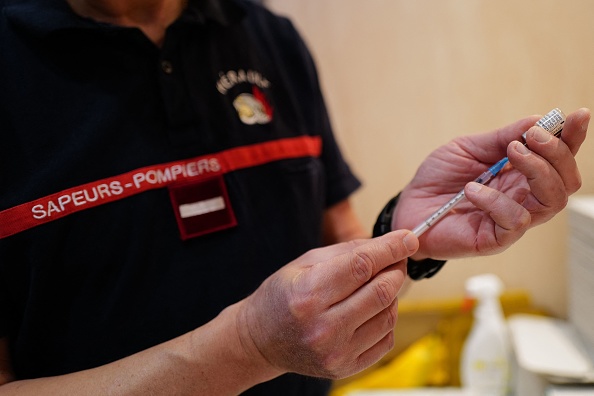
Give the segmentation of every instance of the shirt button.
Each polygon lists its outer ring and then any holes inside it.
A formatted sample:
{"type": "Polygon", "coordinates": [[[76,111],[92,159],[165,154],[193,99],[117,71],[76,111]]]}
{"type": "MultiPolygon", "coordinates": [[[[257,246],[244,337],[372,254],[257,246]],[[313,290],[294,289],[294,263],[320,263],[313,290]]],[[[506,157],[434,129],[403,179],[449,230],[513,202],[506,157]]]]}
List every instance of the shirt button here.
{"type": "Polygon", "coordinates": [[[161,63],[161,67],[164,73],[169,74],[171,74],[173,70],[173,67],[171,62],[166,60],[162,60],[161,63]]]}

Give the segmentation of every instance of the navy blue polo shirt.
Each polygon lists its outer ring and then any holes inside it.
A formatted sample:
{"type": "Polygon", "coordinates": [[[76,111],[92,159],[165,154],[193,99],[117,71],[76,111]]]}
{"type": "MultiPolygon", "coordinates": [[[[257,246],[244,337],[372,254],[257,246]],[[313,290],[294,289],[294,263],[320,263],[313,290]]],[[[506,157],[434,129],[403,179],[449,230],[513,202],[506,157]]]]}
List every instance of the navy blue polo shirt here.
{"type": "MultiPolygon", "coordinates": [[[[350,195],[360,185],[344,161],[333,137],[312,59],[291,23],[252,3],[229,0],[191,2],[181,17],[169,27],[162,48],[155,47],[138,29],[100,23],[75,15],[63,0],[0,0],[0,235],[0,337],[9,336],[11,356],[18,379],[57,375],[103,365],[173,338],[208,322],[227,306],[249,295],[266,277],[307,250],[321,245],[322,210],[350,195]],[[214,217],[204,222],[196,221],[198,231],[184,236],[184,221],[206,215],[214,217]],[[229,217],[216,218],[222,207],[229,217]],[[214,194],[201,196],[209,187],[215,189],[214,194]]],[[[323,395],[328,382],[290,374],[254,388],[248,394],[323,395]]]]}

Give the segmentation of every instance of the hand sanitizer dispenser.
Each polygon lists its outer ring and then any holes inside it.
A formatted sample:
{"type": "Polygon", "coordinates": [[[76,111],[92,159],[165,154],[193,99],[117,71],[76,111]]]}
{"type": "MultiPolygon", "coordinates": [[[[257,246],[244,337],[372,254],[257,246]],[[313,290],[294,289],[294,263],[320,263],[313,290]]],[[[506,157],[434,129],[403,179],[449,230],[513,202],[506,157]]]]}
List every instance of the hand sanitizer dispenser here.
{"type": "Polygon", "coordinates": [[[463,347],[460,372],[462,385],[467,396],[503,396],[508,394],[510,374],[510,344],[507,326],[503,315],[499,297],[503,290],[503,282],[494,274],[485,274],[469,278],[466,283],[466,292],[469,297],[476,299],[473,325],[463,347]]]}

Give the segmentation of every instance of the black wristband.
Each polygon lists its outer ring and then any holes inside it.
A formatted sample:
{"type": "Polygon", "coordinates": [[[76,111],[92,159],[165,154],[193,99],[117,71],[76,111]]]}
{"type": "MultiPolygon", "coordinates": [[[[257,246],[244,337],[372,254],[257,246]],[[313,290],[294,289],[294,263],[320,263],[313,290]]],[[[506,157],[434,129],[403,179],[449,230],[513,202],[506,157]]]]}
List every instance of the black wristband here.
{"type": "Polygon", "coordinates": [[[373,229],[373,237],[380,236],[392,231],[391,226],[393,214],[395,208],[398,202],[400,195],[399,194],[390,200],[382,210],[379,215],[373,229]]]}
{"type": "Polygon", "coordinates": [[[433,277],[445,264],[447,260],[437,260],[429,258],[420,261],[416,261],[408,257],[407,266],[407,273],[410,278],[414,280],[419,280],[433,277]]]}
{"type": "MultiPolygon", "coordinates": [[[[426,278],[430,278],[442,268],[446,262],[445,260],[435,260],[430,258],[419,261],[408,258],[407,265],[407,272],[409,277],[414,280],[418,280],[426,278]]],[[[378,237],[392,231],[391,226],[393,214],[395,208],[401,195],[399,194],[391,199],[382,210],[379,215],[373,229],[373,237],[378,237]]]]}

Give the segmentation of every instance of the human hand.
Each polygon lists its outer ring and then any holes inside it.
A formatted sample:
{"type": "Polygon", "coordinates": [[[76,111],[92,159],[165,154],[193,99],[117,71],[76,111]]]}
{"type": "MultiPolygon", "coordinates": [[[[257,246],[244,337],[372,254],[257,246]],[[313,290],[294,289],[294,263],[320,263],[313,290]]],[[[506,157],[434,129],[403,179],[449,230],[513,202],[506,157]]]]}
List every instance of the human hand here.
{"type": "Polygon", "coordinates": [[[584,107],[568,115],[560,139],[555,138],[539,127],[534,126],[539,116],[527,117],[503,128],[484,134],[460,137],[434,151],[421,165],[412,181],[402,192],[393,217],[392,229],[412,229],[438,209],[463,188],[467,199],[462,201],[449,213],[421,236],[421,246],[415,258],[419,259],[426,258],[444,259],[476,255],[488,255],[501,252],[518,240],[529,228],[546,222],[565,207],[569,196],[581,187],[581,179],[574,157],[585,139],[591,112],[584,107]],[[509,164],[486,187],[474,182],[468,183],[504,156],[509,157],[509,164]],[[518,141],[525,130],[527,147],[518,141]]]}
{"type": "Polygon", "coordinates": [[[406,258],[418,249],[418,240],[411,232],[397,231],[371,240],[358,240],[309,251],[272,275],[250,296],[242,302],[237,326],[243,344],[256,361],[260,361],[277,370],[277,375],[286,372],[295,372],[306,375],[336,379],[348,376],[364,369],[377,361],[393,347],[393,331],[397,317],[397,295],[405,280],[406,274],[406,258]]]}

